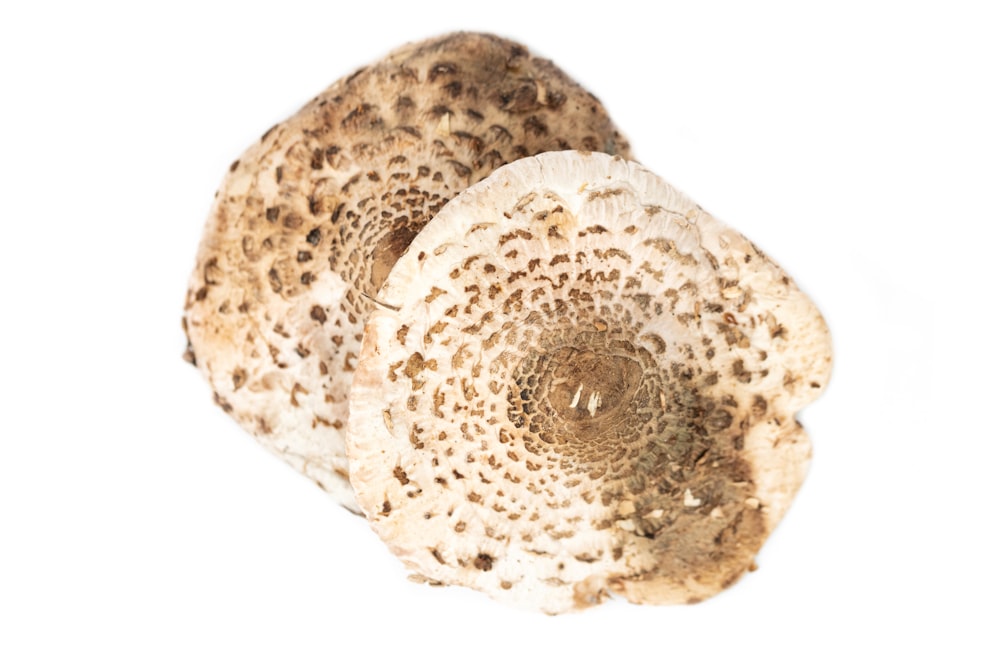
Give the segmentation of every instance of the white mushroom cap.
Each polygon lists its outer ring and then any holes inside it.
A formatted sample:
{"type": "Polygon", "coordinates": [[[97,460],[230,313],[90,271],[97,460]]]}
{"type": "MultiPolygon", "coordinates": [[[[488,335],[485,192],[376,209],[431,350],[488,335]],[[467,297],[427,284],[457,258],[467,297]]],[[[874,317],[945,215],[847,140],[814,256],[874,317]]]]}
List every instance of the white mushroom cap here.
{"type": "Polygon", "coordinates": [[[262,442],[353,508],[343,441],[349,388],[371,302],[386,274],[414,236],[448,200],[504,163],[539,152],[572,147],[628,154],[628,147],[598,101],[548,61],[533,57],[519,44],[490,35],[459,33],[408,46],[332,85],[290,119],[271,129],[233,165],[219,192],[207,223],[184,309],[191,356],[211,384],[217,403],[262,442]]]}
{"type": "Polygon", "coordinates": [[[353,386],[347,448],[358,502],[383,540],[413,570],[432,581],[469,586],[516,605],[557,613],[596,604],[613,591],[635,603],[696,602],[724,589],[752,567],[754,556],[787,509],[805,474],[811,447],[794,414],[823,391],[831,368],[830,334],[815,306],[775,264],[742,235],[716,220],[641,165],[609,156],[568,151],[512,162],[450,202],[409,246],[378,293],[382,308],[369,320],[353,386]]]}

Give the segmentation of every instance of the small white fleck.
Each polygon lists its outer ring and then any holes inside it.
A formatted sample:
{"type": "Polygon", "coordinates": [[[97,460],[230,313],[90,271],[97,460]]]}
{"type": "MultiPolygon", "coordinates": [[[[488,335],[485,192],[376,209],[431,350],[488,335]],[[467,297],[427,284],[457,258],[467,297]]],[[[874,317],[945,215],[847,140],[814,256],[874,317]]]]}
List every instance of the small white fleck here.
{"type": "Polygon", "coordinates": [[[651,511],[644,515],[644,519],[658,519],[664,515],[665,511],[662,509],[656,509],[651,511]]]}
{"type": "Polygon", "coordinates": [[[589,400],[588,399],[587,409],[592,418],[594,416],[598,407],[600,407],[601,403],[601,397],[599,392],[595,393],[591,393],[589,400]]]}
{"type": "Polygon", "coordinates": [[[710,513],[709,516],[714,519],[719,519],[723,517],[723,513],[720,507],[716,506],[710,513]]]}
{"type": "Polygon", "coordinates": [[[451,113],[446,113],[441,118],[438,125],[435,130],[435,132],[438,136],[447,137],[451,135],[450,122],[451,113]]]}
{"type": "Polygon", "coordinates": [[[576,392],[572,401],[569,406],[569,408],[576,408],[580,399],[583,387],[581,383],[576,392]]]}
{"type": "Polygon", "coordinates": [[[690,489],[691,488],[686,488],[684,494],[683,504],[687,507],[697,507],[702,504],[702,500],[694,497],[690,489]]]}
{"type": "Polygon", "coordinates": [[[615,523],[620,528],[626,531],[635,531],[635,525],[631,519],[624,520],[620,520],[615,523]]]}
{"type": "Polygon", "coordinates": [[[745,505],[751,508],[755,509],[760,508],[761,504],[760,500],[754,497],[750,497],[745,500],[745,505]]]}

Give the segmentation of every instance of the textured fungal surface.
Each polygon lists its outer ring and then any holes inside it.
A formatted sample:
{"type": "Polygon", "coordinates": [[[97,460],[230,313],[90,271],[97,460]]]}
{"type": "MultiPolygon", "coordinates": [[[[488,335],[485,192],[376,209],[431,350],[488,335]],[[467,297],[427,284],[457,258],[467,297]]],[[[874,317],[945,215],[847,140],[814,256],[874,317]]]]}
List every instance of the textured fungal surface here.
{"type": "Polygon", "coordinates": [[[408,566],[430,580],[473,587],[510,603],[554,613],[592,605],[617,592],[635,603],[696,602],[729,586],[752,566],[754,556],[785,511],[804,475],[811,448],[794,414],[823,390],[832,361],[828,332],[818,311],[781,269],[739,233],[719,222],[643,167],[619,158],[570,151],[547,154],[508,165],[454,200],[428,225],[393,269],[379,294],[380,309],[369,321],[352,393],[348,451],[358,502],[382,538],[408,566]]]}
{"type": "Polygon", "coordinates": [[[349,506],[353,506],[343,444],[349,386],[359,356],[363,327],[382,281],[413,238],[449,199],[507,162],[544,151],[577,148],[629,155],[628,146],[611,123],[601,104],[551,63],[534,57],[518,44],[489,35],[455,34],[406,47],[332,85],[287,121],[271,129],[231,166],[210,214],[185,303],[185,326],[190,342],[189,355],[211,383],[217,403],[250,432],[349,506]]]}

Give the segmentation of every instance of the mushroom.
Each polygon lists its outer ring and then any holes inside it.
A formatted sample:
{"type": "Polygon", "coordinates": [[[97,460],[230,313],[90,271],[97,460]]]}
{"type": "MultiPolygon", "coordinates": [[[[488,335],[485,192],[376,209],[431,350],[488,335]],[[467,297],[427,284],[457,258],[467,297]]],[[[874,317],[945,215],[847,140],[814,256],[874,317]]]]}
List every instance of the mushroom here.
{"type": "Polygon", "coordinates": [[[352,390],[347,446],[351,479],[361,508],[383,540],[412,570],[431,581],[468,586],[515,605],[556,613],[595,605],[614,592],[635,603],[697,602],[729,586],[753,566],[755,555],[788,507],[806,472],[811,446],[794,414],[822,392],[831,370],[829,331],[816,307],[778,266],[742,235],[714,218],[636,162],[569,150],[514,161],[452,200],[421,232],[392,269],[377,296],[379,306],[369,320],[352,390]]]}
{"type": "Polygon", "coordinates": [[[629,148],[597,100],[548,61],[533,57],[521,45],[492,35],[459,33],[404,47],[330,86],[291,118],[269,130],[231,166],[211,210],[186,298],[184,324],[189,341],[188,358],[200,368],[214,391],[216,402],[259,440],[353,509],[342,436],[348,413],[348,393],[372,299],[398,257],[432,216],[451,198],[507,162],[540,152],[571,147],[629,155],[629,148]]]}

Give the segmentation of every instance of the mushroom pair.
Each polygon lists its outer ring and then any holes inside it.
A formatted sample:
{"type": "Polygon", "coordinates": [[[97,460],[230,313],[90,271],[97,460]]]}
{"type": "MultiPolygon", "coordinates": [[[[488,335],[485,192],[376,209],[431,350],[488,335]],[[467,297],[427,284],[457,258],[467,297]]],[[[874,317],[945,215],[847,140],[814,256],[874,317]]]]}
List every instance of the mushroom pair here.
{"type": "Polygon", "coordinates": [[[700,600],[723,589],[744,573],[800,485],[809,455],[808,440],[793,415],[825,387],[831,356],[828,332],[816,308],[767,256],[639,165],[598,101],[552,65],[513,43],[490,35],[456,34],[407,47],[331,86],[234,163],[212,209],[189,290],[185,318],[191,357],[211,382],[217,402],[263,442],[353,510],[361,510],[391,549],[414,571],[430,581],[474,587],[502,600],[552,613],[593,605],[615,592],[635,602],[668,603],[700,600]]]}

